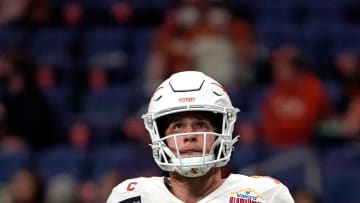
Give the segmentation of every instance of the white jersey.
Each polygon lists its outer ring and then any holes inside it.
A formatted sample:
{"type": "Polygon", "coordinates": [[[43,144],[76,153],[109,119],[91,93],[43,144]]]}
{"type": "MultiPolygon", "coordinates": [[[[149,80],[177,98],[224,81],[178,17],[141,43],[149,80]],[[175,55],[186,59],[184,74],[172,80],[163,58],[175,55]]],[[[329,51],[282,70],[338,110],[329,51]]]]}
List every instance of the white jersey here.
{"type": "MultiPolygon", "coordinates": [[[[217,189],[201,200],[197,203],[295,203],[287,187],[278,181],[268,177],[260,177],[262,176],[252,177],[235,174],[231,174],[217,189]]],[[[109,197],[106,203],[184,203],[170,192],[164,183],[164,177],[150,177],[148,178],[142,177],[140,178],[130,179],[126,180],[115,187],[109,197]]]]}

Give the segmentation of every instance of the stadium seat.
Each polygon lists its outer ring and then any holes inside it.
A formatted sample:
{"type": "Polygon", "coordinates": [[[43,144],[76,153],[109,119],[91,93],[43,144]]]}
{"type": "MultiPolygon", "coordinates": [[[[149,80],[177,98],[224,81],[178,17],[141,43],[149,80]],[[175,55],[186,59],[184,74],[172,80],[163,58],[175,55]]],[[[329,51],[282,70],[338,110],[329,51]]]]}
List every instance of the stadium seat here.
{"type": "Polygon", "coordinates": [[[295,44],[305,49],[311,47],[312,39],[314,37],[311,32],[306,32],[306,28],[302,25],[297,25],[292,23],[272,21],[266,21],[262,22],[258,22],[255,26],[256,34],[258,38],[260,43],[264,44],[265,46],[271,50],[282,44],[286,43],[290,43],[295,44]]]}
{"type": "Polygon", "coordinates": [[[245,109],[243,110],[246,114],[247,118],[245,119],[250,120],[257,122],[261,112],[258,110],[261,109],[262,104],[267,95],[269,90],[269,86],[265,85],[261,85],[263,86],[258,86],[253,88],[249,88],[245,90],[244,90],[243,94],[244,98],[244,102],[242,107],[239,107],[245,109]]]}
{"type": "Polygon", "coordinates": [[[0,26],[0,51],[3,51],[10,48],[14,48],[21,47],[21,46],[23,43],[25,32],[23,29],[18,28],[14,28],[10,27],[0,26]]]}
{"type": "Polygon", "coordinates": [[[135,29],[131,30],[131,44],[129,52],[129,68],[135,76],[143,75],[146,68],[146,62],[148,58],[147,58],[151,50],[151,46],[153,42],[154,33],[154,29],[150,29],[145,28],[141,29],[135,29]]]}
{"type": "Polygon", "coordinates": [[[132,0],[131,3],[135,8],[135,9],[142,10],[152,9],[160,11],[164,11],[174,5],[177,2],[174,0],[132,0]]]}
{"type": "Polygon", "coordinates": [[[81,178],[85,171],[86,167],[87,155],[86,151],[73,149],[65,146],[60,146],[56,147],[53,147],[42,153],[37,155],[38,160],[37,161],[37,168],[41,177],[45,182],[57,175],[62,174],[67,174],[77,179],[81,178]]]}
{"type": "Polygon", "coordinates": [[[134,164],[137,159],[135,148],[134,146],[127,143],[120,143],[118,144],[114,144],[99,148],[95,150],[91,153],[91,177],[95,178],[95,179],[100,177],[106,173],[113,170],[118,172],[123,175],[130,177],[132,173],[136,173],[137,169],[136,170],[134,164]]]}
{"type": "Polygon", "coordinates": [[[333,30],[339,29],[338,25],[340,24],[333,22],[326,22],[313,20],[309,20],[303,28],[303,32],[306,33],[311,41],[312,45],[319,46],[323,45],[325,43],[329,43],[331,40],[331,38],[333,30]]]}
{"type": "Polygon", "coordinates": [[[52,89],[48,91],[42,91],[42,92],[50,106],[56,113],[59,119],[58,121],[61,122],[62,119],[70,112],[71,106],[70,95],[71,97],[71,89],[67,86],[60,86],[52,89]]]}
{"type": "Polygon", "coordinates": [[[230,168],[236,171],[239,171],[245,168],[250,165],[255,164],[258,160],[259,162],[259,149],[255,147],[253,148],[245,147],[238,144],[236,144],[232,157],[229,163],[230,168]]]}
{"type": "Polygon", "coordinates": [[[72,65],[71,49],[76,32],[70,29],[62,28],[52,28],[44,29],[46,28],[38,30],[34,33],[29,43],[29,47],[32,53],[35,57],[38,63],[43,64],[48,64],[66,67],[72,65]]]}
{"type": "MultiPolygon", "coordinates": [[[[75,2],[72,0],[51,0],[53,1],[49,1],[48,3],[50,7],[55,8],[62,8],[63,6],[72,2],[75,2]]],[[[74,1],[77,2],[82,2],[80,1],[74,1]]]]}
{"type": "Polygon", "coordinates": [[[323,193],[324,195],[324,202],[331,203],[343,202],[352,203],[356,203],[360,202],[360,195],[359,191],[360,185],[360,176],[358,175],[360,168],[360,156],[359,149],[346,146],[347,147],[331,149],[327,154],[324,161],[324,175],[323,173],[324,183],[323,181],[324,189],[323,193]]]}
{"type": "Polygon", "coordinates": [[[272,177],[277,179],[284,184],[291,190],[291,189],[300,188],[304,188],[306,187],[305,180],[305,169],[304,167],[299,165],[300,166],[296,166],[280,171],[282,172],[277,172],[270,174],[268,174],[272,177]]]}
{"type": "Polygon", "coordinates": [[[126,85],[114,85],[102,91],[94,91],[88,90],[84,93],[83,106],[83,116],[88,122],[92,123],[96,126],[105,130],[115,126],[119,124],[128,114],[129,106],[132,101],[131,94],[132,88],[126,85]]]}
{"type": "Polygon", "coordinates": [[[325,2],[319,1],[302,1],[301,3],[304,7],[307,14],[307,17],[308,21],[319,21],[324,23],[331,22],[335,23],[337,22],[341,22],[342,14],[344,3],[339,1],[329,1],[325,2]]]}
{"type": "Polygon", "coordinates": [[[103,10],[109,7],[110,3],[115,0],[85,0],[87,1],[82,1],[87,8],[94,9],[103,10]]]}
{"type": "Polygon", "coordinates": [[[258,162],[244,168],[239,172],[248,175],[255,175],[262,174],[260,175],[270,176],[279,180],[283,183],[290,189],[306,188],[311,189],[317,192],[321,190],[321,174],[319,161],[318,156],[316,152],[309,148],[300,148],[289,150],[275,148],[264,145],[262,145],[257,152],[258,162]]]}
{"type": "Polygon", "coordinates": [[[259,0],[261,1],[255,1],[251,2],[251,7],[253,8],[255,15],[256,13],[255,18],[256,22],[264,23],[269,22],[280,22],[289,23],[291,20],[291,16],[293,12],[292,8],[293,4],[291,2],[281,1],[275,3],[275,2],[263,0],[259,0]]]}
{"type": "Polygon", "coordinates": [[[339,82],[335,80],[327,79],[329,80],[324,80],[324,85],[327,91],[327,92],[330,96],[331,101],[333,105],[339,105],[343,98],[342,97],[344,93],[339,82]]]}
{"type": "Polygon", "coordinates": [[[333,44],[331,52],[332,55],[335,55],[340,52],[345,51],[352,51],[355,53],[359,53],[360,51],[360,31],[358,27],[351,26],[340,24],[338,24],[338,26],[334,28],[330,34],[332,39],[333,44]]]}
{"type": "Polygon", "coordinates": [[[9,181],[16,172],[17,170],[31,166],[30,165],[31,158],[31,154],[29,151],[9,152],[2,152],[1,150],[0,155],[0,183],[7,182],[9,181]]]}
{"type": "Polygon", "coordinates": [[[128,55],[127,51],[128,47],[128,32],[126,29],[118,28],[101,28],[100,27],[87,30],[82,41],[83,55],[81,61],[82,65],[86,68],[90,68],[94,66],[104,66],[112,68],[123,68],[127,65],[128,55]]]}

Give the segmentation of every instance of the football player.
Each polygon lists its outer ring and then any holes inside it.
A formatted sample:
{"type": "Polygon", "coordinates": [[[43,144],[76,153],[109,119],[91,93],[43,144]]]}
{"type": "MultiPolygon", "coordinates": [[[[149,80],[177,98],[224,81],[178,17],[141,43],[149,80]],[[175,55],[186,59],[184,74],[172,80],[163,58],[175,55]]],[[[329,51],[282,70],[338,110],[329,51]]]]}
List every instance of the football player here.
{"type": "Polygon", "coordinates": [[[153,158],[159,167],[165,171],[169,171],[169,177],[144,177],[125,180],[114,188],[106,203],[196,203],[265,203],[293,203],[294,201],[287,187],[278,181],[269,177],[253,177],[237,174],[230,174],[226,179],[222,178],[221,168],[229,162],[233,148],[233,144],[237,141],[237,136],[232,136],[237,113],[239,109],[234,107],[228,95],[222,85],[210,77],[201,72],[193,71],[187,71],[174,74],[160,85],[153,94],[148,107],[148,112],[143,117],[145,126],[151,136],[153,158]]]}

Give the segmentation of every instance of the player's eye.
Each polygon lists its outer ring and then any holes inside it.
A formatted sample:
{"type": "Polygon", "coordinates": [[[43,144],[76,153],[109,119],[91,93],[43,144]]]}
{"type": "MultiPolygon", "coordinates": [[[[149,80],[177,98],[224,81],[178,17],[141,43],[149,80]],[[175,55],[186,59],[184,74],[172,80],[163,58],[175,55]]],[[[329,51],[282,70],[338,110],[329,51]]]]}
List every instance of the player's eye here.
{"type": "Polygon", "coordinates": [[[175,129],[180,129],[184,126],[180,123],[176,123],[178,124],[175,124],[174,128],[175,126],[175,129]]]}
{"type": "Polygon", "coordinates": [[[197,128],[200,130],[209,130],[213,128],[211,126],[210,123],[204,121],[201,121],[197,122],[197,128]]]}
{"type": "Polygon", "coordinates": [[[179,122],[175,123],[173,123],[171,127],[172,130],[181,130],[183,128],[183,124],[179,122]]]}

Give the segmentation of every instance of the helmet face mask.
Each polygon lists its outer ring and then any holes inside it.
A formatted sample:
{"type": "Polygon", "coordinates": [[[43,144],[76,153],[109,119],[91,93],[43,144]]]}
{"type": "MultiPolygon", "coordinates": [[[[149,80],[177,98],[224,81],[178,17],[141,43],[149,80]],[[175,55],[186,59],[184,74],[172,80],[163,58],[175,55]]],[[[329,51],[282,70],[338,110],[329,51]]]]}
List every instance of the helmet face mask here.
{"type": "Polygon", "coordinates": [[[175,74],[161,84],[152,97],[149,106],[148,111],[143,117],[146,128],[150,135],[152,143],[151,145],[154,159],[161,169],[167,171],[174,171],[186,177],[196,177],[206,174],[212,167],[220,167],[226,165],[230,159],[231,153],[233,149],[232,145],[236,142],[237,138],[232,138],[233,127],[236,120],[236,114],[239,110],[233,107],[229,97],[222,86],[216,81],[200,72],[192,71],[187,71],[175,74]],[[182,112],[203,112],[208,115],[209,119],[213,118],[213,125],[216,126],[216,132],[194,132],[165,135],[164,130],[166,126],[163,121],[165,118],[182,112]],[[199,136],[201,148],[197,154],[192,156],[185,156],[181,155],[177,140],[189,135],[194,136],[199,136]],[[175,143],[175,147],[170,149],[167,143],[170,139],[175,143]],[[209,146],[209,141],[210,139],[213,143],[209,146]]]}

